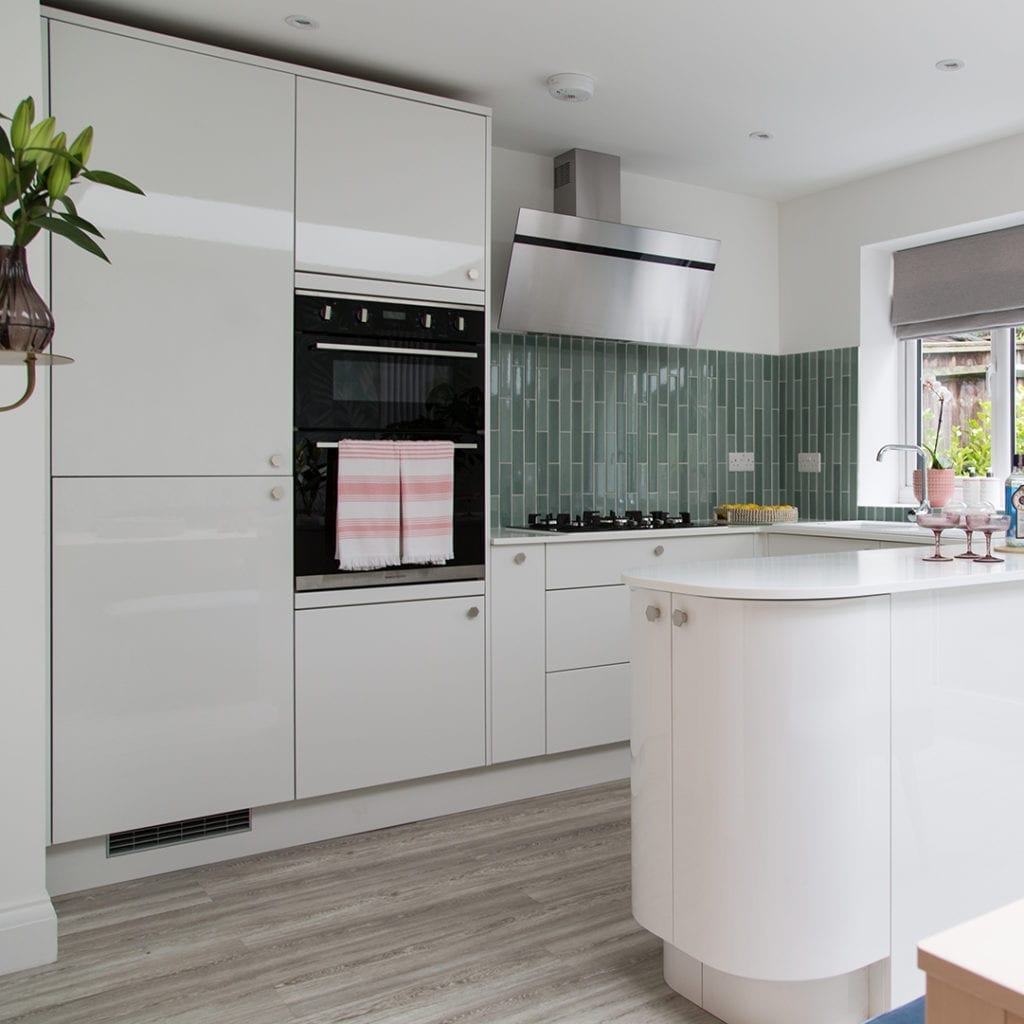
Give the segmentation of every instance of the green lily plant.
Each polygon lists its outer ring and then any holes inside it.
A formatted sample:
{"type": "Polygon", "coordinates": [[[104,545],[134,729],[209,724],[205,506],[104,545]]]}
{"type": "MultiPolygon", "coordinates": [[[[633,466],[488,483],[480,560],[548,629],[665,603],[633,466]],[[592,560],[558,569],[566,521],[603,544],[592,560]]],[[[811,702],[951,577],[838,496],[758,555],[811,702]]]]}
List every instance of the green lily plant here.
{"type": "Polygon", "coordinates": [[[43,230],[66,238],[83,249],[110,262],[96,240],[104,236],[93,224],[81,217],[68,193],[69,187],[81,178],[94,183],[142,195],[142,190],[129,180],[111,172],[87,168],[93,141],[93,128],[85,127],[69,145],[64,131],[57,132],[54,117],[46,117],[35,123],[35,104],[30,96],[18,104],[12,117],[0,114],[0,121],[10,121],[9,134],[0,124],[0,220],[13,231],[13,245],[25,247],[43,230]]]}

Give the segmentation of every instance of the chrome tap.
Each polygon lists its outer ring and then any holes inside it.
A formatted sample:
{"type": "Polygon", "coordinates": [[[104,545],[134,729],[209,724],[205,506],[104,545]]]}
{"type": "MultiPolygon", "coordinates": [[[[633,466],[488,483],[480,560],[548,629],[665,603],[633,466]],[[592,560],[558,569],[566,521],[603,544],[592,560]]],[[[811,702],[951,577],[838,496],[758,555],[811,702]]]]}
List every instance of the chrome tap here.
{"type": "Polygon", "coordinates": [[[932,511],[928,498],[928,478],[927,467],[930,456],[922,446],[915,444],[899,444],[894,443],[883,445],[876,454],[876,461],[881,462],[885,453],[891,450],[914,451],[920,454],[922,461],[922,472],[921,476],[922,494],[921,502],[918,508],[918,512],[928,513],[932,511]]]}

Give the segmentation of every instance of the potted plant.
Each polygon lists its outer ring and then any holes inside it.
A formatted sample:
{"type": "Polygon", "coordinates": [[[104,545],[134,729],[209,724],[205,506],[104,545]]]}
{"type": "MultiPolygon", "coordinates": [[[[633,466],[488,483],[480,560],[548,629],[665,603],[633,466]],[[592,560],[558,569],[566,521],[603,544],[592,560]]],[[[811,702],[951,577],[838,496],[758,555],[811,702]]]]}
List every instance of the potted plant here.
{"type": "Polygon", "coordinates": [[[93,127],[85,127],[69,145],[64,131],[57,132],[53,116],[35,121],[35,103],[30,96],[19,103],[12,117],[0,114],[0,122],[9,121],[9,132],[0,123],[0,221],[11,230],[11,244],[0,244],[0,356],[17,357],[29,363],[30,387],[18,405],[27,400],[34,382],[34,362],[49,343],[55,326],[49,309],[30,282],[25,248],[43,231],[59,235],[104,260],[108,259],[96,239],[103,237],[99,229],[80,215],[68,192],[80,179],[141,195],[142,189],[115,173],[87,168],[93,141],[93,127]]]}
{"type": "Polygon", "coordinates": [[[929,391],[937,398],[939,407],[934,437],[931,446],[922,439],[922,446],[929,456],[927,463],[923,470],[919,469],[913,471],[913,489],[915,497],[919,502],[922,498],[922,473],[927,472],[929,502],[933,508],[940,508],[953,498],[955,484],[955,473],[938,451],[941,434],[944,407],[946,400],[952,397],[950,390],[931,379],[926,379],[923,384],[924,390],[929,391]]]}

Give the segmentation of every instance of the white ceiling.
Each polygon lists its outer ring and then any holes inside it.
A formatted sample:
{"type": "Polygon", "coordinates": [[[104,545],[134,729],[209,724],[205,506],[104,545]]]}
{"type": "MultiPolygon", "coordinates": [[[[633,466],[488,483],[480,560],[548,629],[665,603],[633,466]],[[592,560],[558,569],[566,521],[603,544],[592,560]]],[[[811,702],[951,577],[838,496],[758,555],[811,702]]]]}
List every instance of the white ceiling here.
{"type": "Polygon", "coordinates": [[[623,170],[781,200],[1024,130],[1024,3],[1017,0],[645,0],[66,0],[78,11],[490,106],[494,112],[494,145],[552,156],[574,146],[620,154],[623,170]],[[544,82],[550,74],[564,71],[589,73],[597,80],[596,97],[586,104],[562,104],[548,97],[544,82]],[[282,21],[291,13],[307,14],[321,24],[317,31],[297,32],[282,21]],[[966,61],[966,69],[953,73],[934,69],[937,60],[953,57],[966,61]],[[748,132],[771,131],[771,142],[752,142],[748,132]]]}

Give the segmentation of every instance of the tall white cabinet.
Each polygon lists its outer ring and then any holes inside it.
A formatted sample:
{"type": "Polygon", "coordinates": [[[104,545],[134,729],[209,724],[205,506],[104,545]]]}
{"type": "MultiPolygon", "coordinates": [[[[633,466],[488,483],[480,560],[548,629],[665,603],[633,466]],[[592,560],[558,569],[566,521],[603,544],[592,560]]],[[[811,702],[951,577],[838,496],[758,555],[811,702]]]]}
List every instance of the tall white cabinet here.
{"type": "Polygon", "coordinates": [[[53,708],[53,839],[58,842],[292,799],[291,504],[270,481],[254,477],[226,478],[56,479],[53,491],[53,708]]]}
{"type": "Polygon", "coordinates": [[[110,266],[58,238],[53,247],[54,349],[77,360],[67,373],[53,376],[53,471],[56,476],[267,475],[290,474],[292,281],[294,79],[291,75],[100,30],[54,22],[50,29],[51,105],[59,124],[73,130],[92,123],[97,133],[91,165],[121,173],[143,187],[145,198],[91,185],[75,189],[80,213],[102,227],[110,266]]]}
{"type": "Polygon", "coordinates": [[[97,130],[92,165],[126,175],[146,191],[143,198],[89,185],[76,195],[81,214],[103,227],[111,267],[57,238],[53,247],[54,349],[77,360],[62,376],[53,375],[53,839],[61,842],[294,798],[291,482],[291,387],[294,76],[97,27],[50,22],[51,105],[60,125],[75,130],[89,122],[97,130]]]}
{"type": "Polygon", "coordinates": [[[299,77],[297,83],[296,170],[296,270],[485,291],[488,117],[428,101],[427,96],[413,100],[365,89],[299,77]]]}

